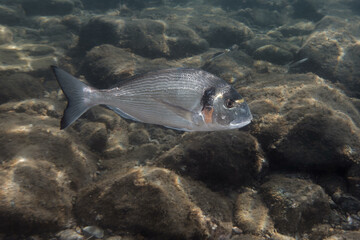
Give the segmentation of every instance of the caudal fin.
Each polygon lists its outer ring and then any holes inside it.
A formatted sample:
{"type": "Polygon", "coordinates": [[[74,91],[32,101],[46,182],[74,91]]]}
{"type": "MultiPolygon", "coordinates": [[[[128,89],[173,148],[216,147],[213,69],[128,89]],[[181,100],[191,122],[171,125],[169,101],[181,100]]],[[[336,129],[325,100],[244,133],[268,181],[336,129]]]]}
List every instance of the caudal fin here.
{"type": "Polygon", "coordinates": [[[85,94],[87,92],[86,89],[93,89],[84,83],[79,80],[63,70],[55,66],[51,66],[52,70],[53,71],[60,86],[68,101],[68,103],[61,120],[61,124],[60,129],[65,129],[80,117],[84,113],[91,107],[94,106],[85,94]]]}

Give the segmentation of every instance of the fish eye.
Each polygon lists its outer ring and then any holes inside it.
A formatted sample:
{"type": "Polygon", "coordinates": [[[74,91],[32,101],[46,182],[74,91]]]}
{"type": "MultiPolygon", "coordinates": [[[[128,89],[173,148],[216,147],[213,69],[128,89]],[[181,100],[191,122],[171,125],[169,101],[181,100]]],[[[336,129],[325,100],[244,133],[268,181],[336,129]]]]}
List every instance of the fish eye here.
{"type": "Polygon", "coordinates": [[[225,102],[225,106],[228,108],[233,108],[235,105],[235,101],[232,99],[226,99],[225,102]]]}

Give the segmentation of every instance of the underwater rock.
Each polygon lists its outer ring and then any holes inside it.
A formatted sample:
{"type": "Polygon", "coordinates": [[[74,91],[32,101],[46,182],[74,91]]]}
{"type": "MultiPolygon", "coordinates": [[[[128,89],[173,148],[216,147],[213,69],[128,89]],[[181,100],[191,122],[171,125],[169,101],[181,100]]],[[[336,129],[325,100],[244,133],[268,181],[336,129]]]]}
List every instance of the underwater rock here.
{"type": "Polygon", "coordinates": [[[23,233],[42,232],[46,229],[52,231],[65,227],[72,223],[72,202],[77,190],[92,181],[92,175],[96,168],[95,162],[97,158],[89,151],[79,144],[80,140],[66,132],[59,130],[59,106],[49,100],[28,100],[21,102],[11,102],[0,105],[0,116],[2,120],[0,124],[0,142],[1,146],[0,155],[1,166],[0,171],[0,228],[2,232],[19,232],[23,233]]]}
{"type": "Polygon", "coordinates": [[[76,1],[68,0],[23,0],[20,2],[27,16],[36,15],[41,15],[45,16],[52,15],[64,15],[69,14],[73,11],[74,7],[74,2],[76,1]]]}
{"type": "Polygon", "coordinates": [[[1,78],[0,85],[0,104],[10,101],[18,100],[22,100],[30,98],[38,98],[43,96],[45,92],[45,88],[41,84],[40,80],[29,75],[24,73],[16,73],[8,75],[4,73],[0,73],[1,78]]]}
{"type": "Polygon", "coordinates": [[[117,83],[121,79],[125,79],[135,74],[135,70],[138,69],[141,64],[147,63],[146,60],[139,56],[133,54],[123,49],[115,47],[111,45],[105,45],[97,46],[92,49],[87,53],[82,65],[81,70],[88,82],[93,86],[99,88],[107,88],[117,83]]]}
{"type": "Polygon", "coordinates": [[[293,57],[292,53],[286,50],[276,46],[272,45],[265,45],[255,50],[253,54],[254,59],[267,61],[271,62],[275,64],[283,65],[288,63],[292,61],[293,57]]]}
{"type": "Polygon", "coordinates": [[[21,50],[29,56],[35,56],[33,57],[40,56],[45,56],[51,54],[52,54],[55,52],[55,48],[44,44],[25,44],[20,46],[21,50]]]}
{"type": "Polygon", "coordinates": [[[82,65],[81,71],[91,85],[100,88],[108,88],[123,79],[124,80],[132,76],[150,71],[156,70],[157,69],[170,67],[171,65],[180,67],[182,65],[176,65],[173,63],[162,60],[153,60],[151,61],[142,57],[131,53],[123,49],[115,47],[114,46],[105,44],[94,48],[90,51],[87,54],[82,65]]]}
{"type": "Polygon", "coordinates": [[[2,44],[11,43],[13,39],[13,34],[11,30],[7,27],[0,25],[0,45],[2,44]]]}
{"type": "Polygon", "coordinates": [[[132,131],[129,135],[129,143],[132,145],[139,145],[144,144],[149,142],[150,138],[149,133],[144,129],[139,129],[132,131]]]}
{"type": "Polygon", "coordinates": [[[360,149],[360,114],[351,101],[343,92],[335,88],[329,83],[315,75],[309,74],[304,75],[296,74],[289,75],[275,74],[267,74],[263,75],[253,75],[254,82],[239,91],[246,91],[247,99],[251,99],[248,103],[255,119],[251,125],[253,135],[255,135],[269,157],[271,168],[332,172],[345,171],[353,164],[358,162],[360,149]]]}
{"type": "Polygon", "coordinates": [[[21,69],[24,71],[29,71],[30,69],[26,60],[21,57],[25,55],[21,51],[14,49],[13,49],[6,47],[0,47],[0,70],[11,71],[17,70],[17,71],[21,69]]]}
{"type": "Polygon", "coordinates": [[[203,52],[207,50],[209,46],[208,42],[199,36],[195,31],[188,27],[184,25],[180,24],[167,24],[165,32],[166,36],[166,40],[169,50],[169,58],[177,58],[186,57],[203,52]]]}
{"type": "Polygon", "coordinates": [[[238,235],[231,237],[231,240],[261,240],[264,238],[262,237],[249,234],[240,234],[242,235],[238,235]]]}
{"type": "Polygon", "coordinates": [[[164,56],[167,54],[168,50],[164,36],[165,27],[164,23],[158,21],[137,19],[135,20],[125,19],[109,16],[102,16],[98,17],[94,17],[81,29],[79,37],[79,48],[86,50],[90,49],[95,46],[103,44],[111,44],[118,47],[129,48],[135,53],[143,56],[156,57],[164,56]]]}
{"type": "Polygon", "coordinates": [[[73,15],[67,15],[63,17],[61,21],[61,24],[65,26],[73,32],[79,35],[80,30],[82,25],[82,20],[79,16],[73,15]]]}
{"type": "Polygon", "coordinates": [[[344,232],[330,236],[330,237],[323,239],[326,240],[334,240],[338,239],[355,240],[360,239],[360,231],[344,231],[344,232]]]}
{"type": "Polygon", "coordinates": [[[211,55],[206,56],[207,59],[201,68],[202,69],[211,73],[219,77],[232,84],[245,78],[249,77],[252,71],[253,59],[245,53],[240,50],[236,50],[231,52],[222,54],[221,56],[215,56],[215,58],[211,55]]]}
{"type": "Polygon", "coordinates": [[[274,224],[272,220],[269,215],[269,210],[265,204],[262,200],[260,195],[255,191],[251,189],[246,189],[243,193],[239,194],[237,198],[235,208],[236,208],[234,216],[235,216],[235,221],[238,227],[246,233],[257,234],[255,235],[267,234],[275,232],[274,228],[274,224]]]}
{"type": "Polygon", "coordinates": [[[270,214],[274,222],[276,228],[282,233],[288,233],[293,234],[310,230],[314,224],[321,223],[329,215],[330,211],[329,198],[321,187],[311,182],[311,181],[294,177],[281,175],[271,175],[268,181],[261,185],[261,194],[263,199],[266,203],[270,210],[270,214]]]}
{"type": "Polygon", "coordinates": [[[312,33],[315,29],[315,25],[313,22],[307,21],[301,21],[294,24],[287,24],[280,27],[275,30],[279,31],[284,37],[288,37],[299,36],[308,35],[312,33]]]}
{"type": "Polygon", "coordinates": [[[0,229],[5,232],[40,232],[45,228],[52,230],[65,226],[71,222],[72,218],[71,213],[73,195],[66,183],[66,176],[58,170],[54,164],[40,159],[31,159],[19,156],[8,164],[4,164],[0,171],[1,186],[0,197],[0,221],[1,219],[0,229]],[[56,178],[60,173],[60,179],[56,178]]]}
{"type": "Polygon", "coordinates": [[[247,133],[238,131],[221,131],[223,132],[200,133],[188,135],[183,140],[181,144],[175,146],[171,149],[160,156],[156,161],[158,166],[165,166],[176,171],[183,175],[187,175],[206,183],[209,187],[214,189],[226,187],[237,187],[250,184],[260,177],[267,167],[267,162],[257,141],[254,137],[247,133]]]}
{"type": "Polygon", "coordinates": [[[254,37],[254,34],[251,29],[242,23],[237,21],[233,19],[220,16],[201,16],[195,16],[190,18],[188,25],[192,28],[202,37],[207,40],[211,47],[223,48],[227,48],[235,44],[239,44],[254,37]]]}
{"type": "Polygon", "coordinates": [[[360,47],[356,36],[359,36],[359,30],[355,30],[360,26],[360,22],[357,22],[350,24],[338,18],[333,17],[331,18],[323,18],[318,24],[315,32],[311,34],[302,47],[299,52],[299,58],[309,58],[308,62],[303,64],[302,67],[303,71],[310,71],[330,80],[335,82],[339,82],[345,85],[350,93],[352,93],[356,96],[360,96],[360,69],[357,67],[360,63],[360,47]]]}
{"type": "Polygon", "coordinates": [[[220,5],[225,11],[235,19],[241,22],[245,23],[250,26],[256,25],[269,27],[278,26],[290,21],[291,20],[290,16],[292,12],[292,9],[289,5],[288,1],[284,0],[276,1],[250,0],[235,1],[231,0],[212,0],[210,2],[216,5],[220,5]]]}
{"type": "MultiPolygon", "coordinates": [[[[11,46],[6,45],[0,46],[0,70],[4,71],[13,72],[25,72],[34,76],[43,76],[49,74],[49,66],[56,64],[57,60],[56,56],[48,51],[52,47],[46,48],[48,49],[46,53],[33,49],[35,48],[29,47],[33,44],[23,44],[25,45],[11,46]],[[39,51],[36,53],[34,52],[39,51]]],[[[36,47],[36,44],[32,45],[36,47]]],[[[44,46],[40,44],[39,46],[44,46]]]]}
{"type": "Polygon", "coordinates": [[[83,5],[85,10],[95,10],[99,11],[100,9],[101,11],[118,8],[120,4],[120,1],[118,0],[100,0],[102,1],[94,0],[82,0],[83,5]]]}
{"type": "Polygon", "coordinates": [[[309,0],[296,0],[292,2],[293,13],[293,17],[295,18],[306,19],[312,21],[319,21],[324,15],[318,11],[318,9],[314,5],[312,0],[308,1],[309,0]]]}
{"type": "Polygon", "coordinates": [[[279,58],[279,62],[289,63],[292,59],[291,55],[295,55],[300,48],[300,47],[288,42],[287,40],[281,39],[275,39],[267,35],[258,35],[252,39],[244,42],[239,46],[244,49],[245,52],[256,59],[267,60],[271,62],[277,62],[277,58],[279,58]],[[256,57],[255,54],[256,50],[259,56],[256,57]],[[272,57],[270,54],[276,55],[276,57],[272,57]]]}
{"type": "Polygon", "coordinates": [[[163,57],[172,58],[178,58],[199,53],[206,50],[208,47],[207,42],[199,37],[195,31],[181,24],[168,24],[163,21],[147,19],[128,19],[109,16],[103,16],[99,17],[94,17],[81,29],[79,39],[78,48],[84,51],[96,46],[103,44],[111,44],[117,47],[125,48],[129,48],[132,52],[144,57],[153,58],[163,57]]]}
{"type": "MultiPolygon", "coordinates": [[[[286,164],[293,163],[296,167],[317,169],[320,170],[326,166],[327,171],[345,169],[351,166],[352,163],[358,161],[358,154],[354,150],[359,148],[360,133],[355,125],[349,125],[350,121],[348,117],[342,116],[338,116],[332,111],[326,116],[317,113],[309,114],[297,123],[293,125],[292,129],[286,134],[286,137],[275,144],[276,150],[280,159],[286,159],[286,164]]],[[[325,111],[329,110],[320,106],[316,111],[325,111]]]]}
{"type": "Polygon", "coordinates": [[[57,233],[56,236],[60,240],[84,240],[84,236],[81,235],[74,230],[72,229],[65,229],[67,230],[63,230],[57,233]]]}
{"type": "Polygon", "coordinates": [[[316,177],[316,183],[323,187],[327,194],[331,196],[331,198],[337,206],[337,207],[343,211],[349,213],[354,212],[356,213],[359,206],[358,201],[352,196],[348,193],[347,184],[346,180],[341,177],[334,174],[328,174],[324,175],[320,175],[316,177]]]}
{"type": "Polygon", "coordinates": [[[80,130],[79,135],[83,140],[89,147],[91,149],[98,152],[102,152],[106,149],[107,137],[107,129],[105,124],[104,123],[96,122],[84,122],[81,126],[77,126],[80,130]]]}
{"type": "Polygon", "coordinates": [[[20,24],[22,20],[24,17],[24,13],[21,7],[15,6],[17,5],[13,6],[0,5],[0,24],[8,25],[11,26],[20,24]]]}
{"type": "Polygon", "coordinates": [[[127,173],[123,175],[116,174],[107,180],[101,182],[82,191],[75,206],[75,211],[80,221],[89,224],[94,224],[98,226],[105,226],[114,230],[136,233],[140,232],[145,236],[151,238],[172,239],[185,238],[183,239],[196,238],[202,239],[211,236],[218,236],[222,234],[231,232],[231,208],[229,203],[219,195],[208,190],[195,182],[191,182],[166,169],[146,167],[139,167],[131,170],[127,173]]]}
{"type": "Polygon", "coordinates": [[[219,5],[223,8],[227,10],[241,9],[250,8],[260,8],[269,9],[280,10],[287,6],[288,5],[288,1],[280,0],[271,1],[255,0],[244,0],[240,1],[226,0],[210,0],[209,2],[213,4],[219,5]]]}
{"type": "Polygon", "coordinates": [[[354,164],[354,165],[350,167],[346,177],[347,178],[347,182],[349,186],[349,190],[351,194],[352,194],[359,199],[360,199],[360,164],[354,164]]]}
{"type": "Polygon", "coordinates": [[[289,21],[289,8],[284,8],[279,11],[271,9],[263,8],[246,8],[244,9],[240,9],[234,13],[232,13],[234,19],[247,24],[247,25],[251,26],[255,25],[263,27],[269,27],[280,26],[284,24],[289,21]]]}
{"type": "MultiPolygon", "coordinates": [[[[163,6],[147,8],[146,8],[141,11],[138,16],[140,18],[145,19],[162,20],[169,23],[180,23],[184,22],[182,21],[181,20],[197,13],[195,12],[200,9],[194,7],[194,8],[190,7],[186,8],[185,6],[184,8],[177,6],[179,7],[170,7],[165,5],[163,6]]],[[[200,8],[205,8],[204,4],[202,4],[200,8]]]]}
{"type": "Polygon", "coordinates": [[[360,200],[357,199],[353,196],[349,194],[343,193],[337,193],[333,194],[332,198],[337,205],[344,211],[348,213],[350,213],[357,214],[360,210],[360,200]]]}

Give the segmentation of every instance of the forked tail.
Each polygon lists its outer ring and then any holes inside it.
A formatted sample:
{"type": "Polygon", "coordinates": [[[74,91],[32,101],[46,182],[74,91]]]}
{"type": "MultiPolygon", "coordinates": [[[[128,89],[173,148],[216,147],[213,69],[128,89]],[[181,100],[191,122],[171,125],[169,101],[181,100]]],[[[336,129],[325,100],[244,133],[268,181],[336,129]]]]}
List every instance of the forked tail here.
{"type": "Polygon", "coordinates": [[[89,92],[96,90],[92,88],[71,75],[63,70],[55,66],[51,66],[52,69],[60,86],[68,101],[68,103],[61,120],[61,124],[60,129],[65,129],[80,117],[84,113],[90,108],[95,105],[91,100],[89,92]]]}

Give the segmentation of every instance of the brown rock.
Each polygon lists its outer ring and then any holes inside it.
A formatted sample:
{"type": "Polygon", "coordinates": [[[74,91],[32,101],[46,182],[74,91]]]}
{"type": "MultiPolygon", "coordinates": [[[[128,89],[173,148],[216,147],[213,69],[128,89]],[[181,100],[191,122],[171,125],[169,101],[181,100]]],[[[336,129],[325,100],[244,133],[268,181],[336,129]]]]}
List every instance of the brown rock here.
{"type": "Polygon", "coordinates": [[[281,175],[271,175],[269,181],[261,185],[261,194],[263,198],[270,210],[270,214],[274,222],[276,228],[282,233],[288,233],[292,234],[309,230],[315,224],[320,223],[329,215],[330,211],[329,198],[321,187],[308,180],[301,179],[293,177],[289,177],[281,175]]]}
{"type": "Polygon", "coordinates": [[[348,88],[349,92],[353,92],[354,95],[359,95],[359,77],[360,73],[357,67],[360,63],[359,53],[360,49],[357,39],[360,33],[358,29],[360,24],[356,19],[350,24],[340,18],[332,17],[326,17],[319,22],[315,32],[311,34],[298,53],[301,58],[309,58],[308,62],[302,66],[305,71],[312,71],[320,76],[336,82],[337,81],[343,83],[348,88]]]}
{"type": "Polygon", "coordinates": [[[237,226],[241,229],[246,233],[249,233],[257,235],[266,234],[270,234],[274,232],[274,224],[272,220],[269,215],[269,210],[262,200],[260,195],[255,191],[250,189],[246,189],[244,193],[239,194],[237,198],[236,204],[235,219],[237,226]]]}
{"type": "Polygon", "coordinates": [[[190,182],[168,170],[160,168],[139,167],[131,170],[127,173],[123,175],[116,174],[114,177],[104,181],[83,191],[78,200],[75,211],[80,220],[87,224],[93,224],[104,227],[109,227],[115,230],[123,230],[135,233],[142,232],[145,236],[166,239],[183,238],[187,239],[192,238],[205,238],[211,235],[214,236],[231,232],[231,212],[229,203],[221,197],[194,182],[190,182]]]}
{"type": "Polygon", "coordinates": [[[356,240],[360,238],[360,231],[345,231],[344,233],[336,234],[326,238],[325,240],[334,240],[341,239],[352,240],[356,240]]]}
{"type": "Polygon", "coordinates": [[[188,27],[179,23],[174,24],[163,21],[148,19],[120,19],[116,17],[106,16],[92,18],[87,25],[81,29],[78,47],[83,50],[91,49],[92,47],[104,44],[111,44],[118,47],[131,49],[132,52],[141,56],[151,58],[165,57],[170,58],[178,58],[199,53],[206,50],[208,46],[207,42],[199,36],[195,31],[188,27]]]}
{"type": "Polygon", "coordinates": [[[223,132],[200,133],[191,134],[184,138],[182,144],[178,145],[161,155],[157,161],[157,165],[166,167],[174,170],[180,173],[205,182],[211,188],[224,187],[224,185],[231,187],[236,187],[253,183],[267,168],[267,162],[256,139],[247,133],[238,131],[221,131],[223,132]]]}
{"type": "Polygon", "coordinates": [[[132,76],[161,68],[165,68],[171,66],[171,62],[170,64],[165,61],[160,60],[160,61],[155,60],[151,61],[140,56],[131,53],[123,49],[106,44],[106,45],[97,46],[87,53],[81,69],[81,71],[92,86],[100,88],[107,88],[122,80],[123,80],[132,76]]]}
{"type": "Polygon", "coordinates": [[[254,36],[252,30],[242,23],[231,18],[220,16],[209,16],[201,15],[190,18],[189,25],[192,28],[202,37],[208,41],[211,47],[226,48],[231,47],[234,43],[238,44],[250,39],[254,36]]]}
{"type": "Polygon", "coordinates": [[[72,203],[75,191],[92,181],[92,175],[95,170],[95,156],[80,144],[78,139],[59,129],[58,125],[59,119],[53,118],[56,105],[49,101],[30,100],[19,103],[12,103],[2,104],[0,108],[0,115],[2,120],[0,124],[0,160],[1,164],[0,171],[0,229],[4,232],[19,232],[23,233],[42,232],[46,229],[51,231],[66,227],[73,222],[72,211],[72,203]]]}
{"type": "Polygon", "coordinates": [[[9,75],[3,73],[1,77],[0,86],[0,104],[10,101],[19,100],[24,100],[30,98],[35,98],[42,97],[45,93],[45,89],[42,85],[39,79],[34,78],[27,74],[21,73],[17,73],[9,75]]]}
{"type": "Polygon", "coordinates": [[[360,114],[351,101],[342,91],[338,90],[325,80],[313,75],[295,75],[267,74],[254,76],[254,82],[239,90],[248,100],[250,108],[255,118],[251,126],[253,130],[252,134],[256,136],[270,157],[272,166],[282,168],[328,171],[346,170],[354,163],[358,162],[360,149],[360,133],[358,129],[360,125],[360,114]]]}

